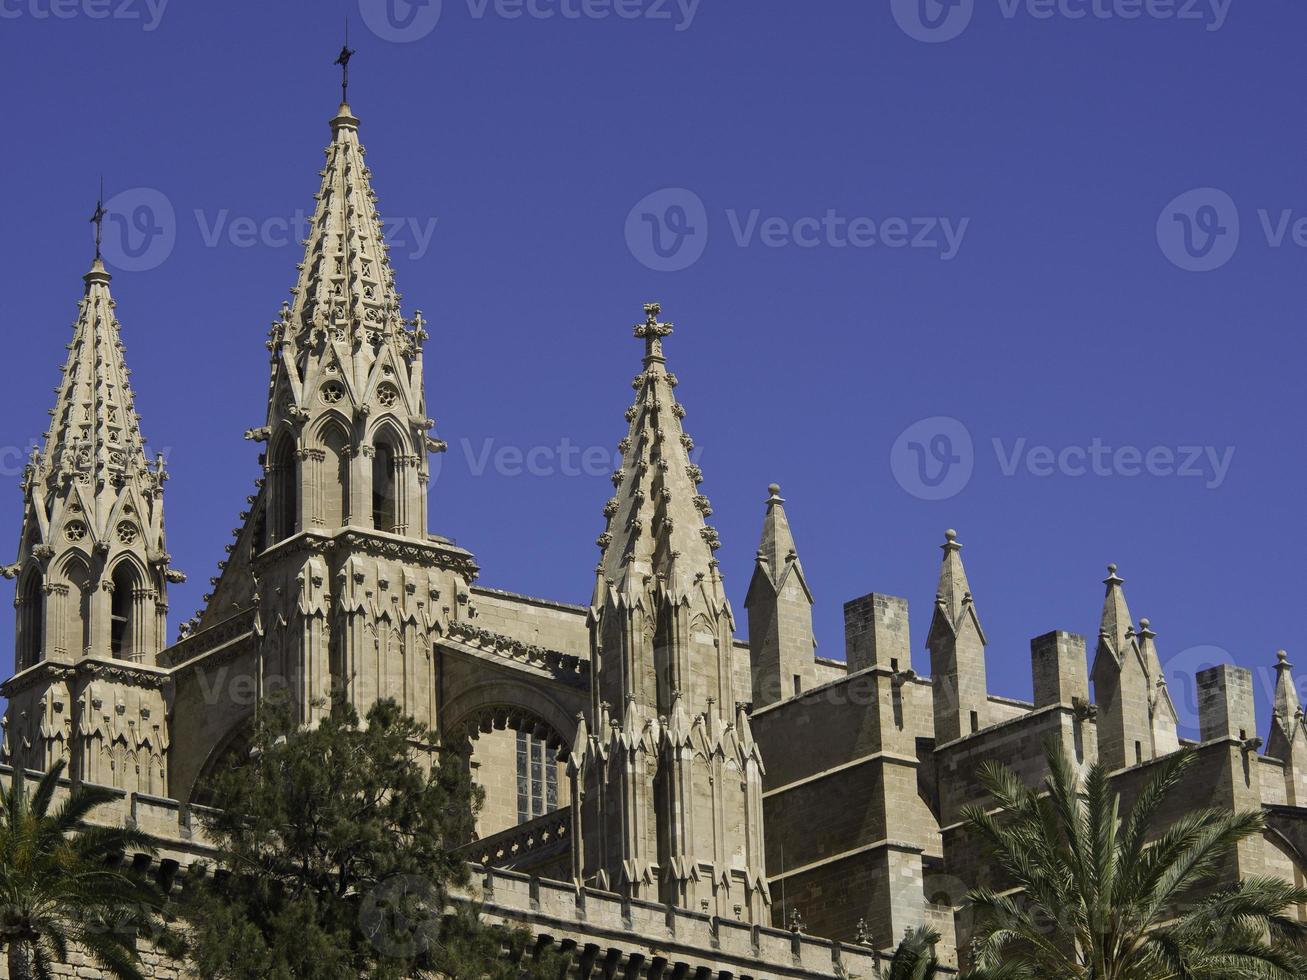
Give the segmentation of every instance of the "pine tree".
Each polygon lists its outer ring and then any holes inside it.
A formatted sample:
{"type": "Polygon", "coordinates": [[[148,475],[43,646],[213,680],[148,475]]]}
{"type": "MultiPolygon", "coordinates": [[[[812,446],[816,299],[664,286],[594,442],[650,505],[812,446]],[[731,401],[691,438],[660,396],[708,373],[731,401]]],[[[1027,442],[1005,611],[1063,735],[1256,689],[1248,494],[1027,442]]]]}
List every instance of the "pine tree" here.
{"type": "Polygon", "coordinates": [[[388,700],[376,703],[363,724],[347,705],[312,729],[298,728],[286,712],[264,705],[239,764],[215,776],[211,787],[214,809],[203,818],[222,855],[211,882],[188,889],[187,916],[192,926],[192,956],[200,975],[227,980],[352,980],[356,978],[447,977],[514,980],[524,974],[558,976],[558,966],[533,960],[521,966],[528,936],[482,925],[473,906],[451,900],[452,891],[469,883],[469,867],[456,848],[470,840],[482,795],[457,757],[434,752],[432,733],[388,700]]]}

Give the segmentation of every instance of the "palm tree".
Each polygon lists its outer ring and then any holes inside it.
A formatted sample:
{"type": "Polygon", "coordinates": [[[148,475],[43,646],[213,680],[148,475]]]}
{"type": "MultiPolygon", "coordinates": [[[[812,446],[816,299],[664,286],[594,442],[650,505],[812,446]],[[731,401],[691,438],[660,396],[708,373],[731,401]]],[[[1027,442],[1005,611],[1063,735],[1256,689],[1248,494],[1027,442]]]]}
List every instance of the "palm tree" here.
{"type": "Polygon", "coordinates": [[[977,888],[968,895],[978,919],[973,951],[977,977],[1107,980],[1291,980],[1307,976],[1307,961],[1279,938],[1302,930],[1282,913],[1307,899],[1307,893],[1275,878],[1247,878],[1233,885],[1219,886],[1217,880],[1239,842],[1260,837],[1265,827],[1263,813],[1208,809],[1192,811],[1166,826],[1159,819],[1163,806],[1194,760],[1193,750],[1184,750],[1161,764],[1125,816],[1103,765],[1089,766],[1083,780],[1055,742],[1047,746],[1049,774],[1041,793],[1030,789],[1007,767],[987,763],[980,780],[999,805],[997,813],[975,806],[964,809],[963,819],[985,843],[1017,892],[977,888]]]}
{"type": "Polygon", "coordinates": [[[51,809],[64,762],[58,762],[46,773],[29,796],[22,768],[15,766],[9,788],[0,785],[0,947],[7,950],[10,980],[32,980],[49,977],[52,961],[66,962],[70,945],[89,953],[107,973],[122,980],[142,978],[133,938],[149,929],[158,937],[170,938],[161,917],[165,896],[147,879],[118,864],[126,852],[155,853],[149,838],[137,830],[83,825],[83,820],[97,808],[117,798],[117,793],[102,787],[76,786],[57,808],[51,809]]]}
{"type": "Polygon", "coordinates": [[[888,966],[879,968],[877,974],[877,980],[935,980],[942,976],[934,948],[941,938],[940,934],[925,925],[908,931],[896,949],[888,966]]]}

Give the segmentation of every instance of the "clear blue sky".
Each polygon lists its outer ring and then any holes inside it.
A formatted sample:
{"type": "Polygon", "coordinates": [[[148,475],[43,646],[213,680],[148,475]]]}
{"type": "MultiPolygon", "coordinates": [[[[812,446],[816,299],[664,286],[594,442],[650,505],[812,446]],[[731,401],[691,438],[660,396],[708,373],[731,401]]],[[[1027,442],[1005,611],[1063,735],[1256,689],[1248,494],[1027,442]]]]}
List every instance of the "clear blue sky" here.
{"type": "Polygon", "coordinates": [[[1303,329],[1304,104],[1300,64],[1307,10],[1301,3],[984,0],[943,8],[936,0],[706,1],[456,0],[414,8],[404,0],[226,1],[0,0],[0,66],[7,106],[0,260],[6,347],[2,540],[18,545],[20,453],[44,429],[90,249],[97,177],[132,208],[166,199],[176,240],[135,261],[117,244],[116,295],[147,439],[172,457],[167,500],[171,552],[191,582],[173,589],[172,629],[198,606],[257,474],[256,449],[241,433],[264,420],[267,328],[296,275],[295,212],[309,211],[336,98],[343,17],[352,14],[353,97],[384,215],[404,221],[392,253],[406,307],[430,318],[428,401],[450,446],[432,493],[432,526],[475,551],[487,585],[580,602],[588,598],[609,482],[564,447],[616,447],[641,350],[629,329],[655,298],[678,329],[667,345],[724,543],[721,557],[740,626],[768,482],[781,482],[813,590],[821,654],[842,657],[841,603],[871,590],[908,596],[919,670],[945,527],[957,527],[989,646],[991,691],[1029,694],[1028,639],[1056,627],[1096,635],[1106,562],[1119,562],[1133,614],[1151,618],[1182,715],[1192,701],[1190,670],[1221,654],[1256,669],[1263,694],[1279,646],[1303,664],[1303,329]],[[528,473],[512,453],[535,450],[528,473]],[[1212,450],[1189,466],[1187,446],[1212,450]]]}

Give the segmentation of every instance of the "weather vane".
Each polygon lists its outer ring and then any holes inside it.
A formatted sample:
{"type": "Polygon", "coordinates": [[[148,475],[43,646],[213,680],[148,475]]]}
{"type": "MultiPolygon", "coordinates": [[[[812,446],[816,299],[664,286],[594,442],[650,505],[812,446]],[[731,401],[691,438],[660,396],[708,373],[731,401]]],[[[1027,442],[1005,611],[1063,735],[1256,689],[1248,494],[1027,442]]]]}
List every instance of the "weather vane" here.
{"type": "Polygon", "coordinates": [[[349,65],[350,60],[356,52],[349,47],[348,39],[349,33],[349,21],[346,17],[345,26],[345,42],[337,59],[334,63],[342,67],[342,103],[348,103],[349,65]]]}
{"type": "Polygon", "coordinates": [[[107,214],[107,212],[103,205],[103,179],[101,176],[100,183],[100,192],[96,208],[90,220],[96,226],[95,241],[96,248],[95,253],[95,259],[101,260],[102,231],[103,221],[107,214]]]}

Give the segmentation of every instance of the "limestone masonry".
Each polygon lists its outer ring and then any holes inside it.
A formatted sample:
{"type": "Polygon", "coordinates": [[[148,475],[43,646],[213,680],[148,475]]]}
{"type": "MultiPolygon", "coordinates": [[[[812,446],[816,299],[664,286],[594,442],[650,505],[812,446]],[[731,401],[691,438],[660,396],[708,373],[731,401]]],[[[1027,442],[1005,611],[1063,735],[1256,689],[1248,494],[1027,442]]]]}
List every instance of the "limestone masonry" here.
{"type": "MultiPolygon", "coordinates": [[[[189,863],[213,858],[192,808],[205,802],[208,776],[241,751],[260,697],[287,698],[306,725],[320,719],[334,693],[364,712],[379,697],[393,697],[465,759],[488,794],[477,839],[466,847],[488,917],[522,925],[571,954],[573,976],[718,980],[867,976],[907,929],[927,922],[943,935],[946,961],[964,960],[970,926],[962,900],[969,886],[1002,883],[959,819],[960,808],[983,800],[976,773],[985,760],[1002,760],[1033,782],[1043,776],[1043,742],[1052,737],[1079,761],[1105,760],[1128,801],[1159,760],[1182,746],[1150,621],[1132,619],[1116,566],[1109,568],[1099,636],[1053,632],[1031,640],[1034,704],[992,693],[986,681],[986,636],[955,533],[947,532],[928,636],[932,678],[912,672],[907,600],[876,593],[845,603],[847,663],[814,656],[812,596],[778,485],[769,487],[754,574],[743,599],[749,640],[743,641],[714,556],[719,544],[665,347],[672,330],[652,303],[633,332],[643,348],[588,606],[576,606],[482,586],[473,554],[428,529],[429,454],[442,451],[423,393],[424,319],[403,316],[355,116],[346,103],[336,113],[297,287],[271,330],[266,424],[246,435],[263,446],[263,475],[247,499],[203,611],[168,640],[168,586],[184,579],[171,565],[164,532],[164,459],[147,457],[106,268],[97,257],[88,273],[49,428],[23,479],[24,523],[16,562],[2,571],[17,584],[15,672],[5,683],[4,762],[38,771],[66,759],[72,777],[121,791],[112,819],[134,822],[159,840],[158,874],[169,882],[189,863]]],[[[1179,802],[1267,810],[1271,830],[1239,850],[1230,875],[1279,875],[1302,886],[1307,865],[1307,733],[1289,662],[1283,653],[1264,755],[1249,671],[1224,665],[1199,675],[1202,744],[1179,802]]],[[[64,975],[96,976],[83,959],[64,975]]]]}

